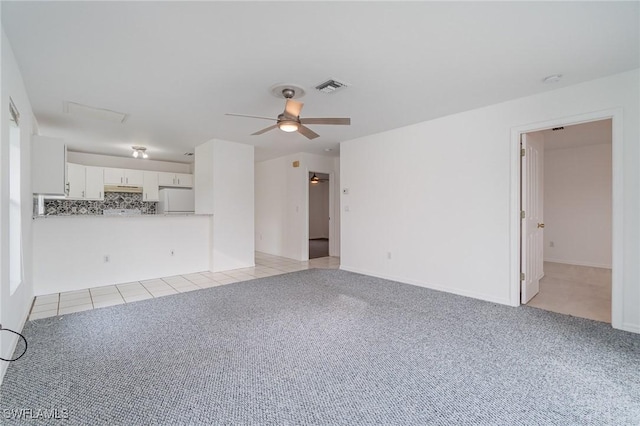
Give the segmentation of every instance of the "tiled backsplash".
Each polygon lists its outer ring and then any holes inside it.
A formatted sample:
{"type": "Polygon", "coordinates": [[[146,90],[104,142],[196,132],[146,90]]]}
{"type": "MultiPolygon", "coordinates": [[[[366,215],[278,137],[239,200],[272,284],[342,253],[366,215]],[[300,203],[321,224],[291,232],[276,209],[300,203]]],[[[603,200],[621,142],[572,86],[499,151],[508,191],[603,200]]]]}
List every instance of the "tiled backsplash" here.
{"type": "Polygon", "coordinates": [[[44,211],[45,215],[102,215],[104,209],[140,209],[142,214],[156,214],[157,208],[157,202],[143,202],[141,193],[126,193],[106,192],[104,200],[93,201],[75,200],[59,200],[55,199],[45,200],[44,211]]]}

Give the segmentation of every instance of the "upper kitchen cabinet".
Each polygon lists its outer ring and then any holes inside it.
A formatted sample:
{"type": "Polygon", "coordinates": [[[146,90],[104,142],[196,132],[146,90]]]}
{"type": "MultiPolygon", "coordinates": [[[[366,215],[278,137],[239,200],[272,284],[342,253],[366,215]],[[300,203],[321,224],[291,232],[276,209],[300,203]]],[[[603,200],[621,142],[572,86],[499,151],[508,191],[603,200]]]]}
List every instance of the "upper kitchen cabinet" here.
{"type": "Polygon", "coordinates": [[[104,200],[104,168],[100,167],[86,166],[85,173],[86,182],[85,185],[85,199],[98,200],[104,200]]]}
{"type": "Polygon", "coordinates": [[[31,144],[32,193],[36,194],[51,195],[66,195],[66,185],[67,181],[66,172],[66,147],[64,140],[55,138],[33,135],[31,144]]]}
{"type": "Polygon", "coordinates": [[[158,182],[160,187],[182,187],[189,188],[193,187],[193,175],[189,174],[174,173],[164,172],[158,172],[158,182]]]}
{"type": "Polygon", "coordinates": [[[86,166],[81,165],[72,163],[67,163],[67,198],[74,199],[81,199],[85,198],[85,194],[86,178],[85,176],[86,166]]]}
{"type": "Polygon", "coordinates": [[[144,175],[143,171],[139,170],[126,169],[104,168],[104,184],[107,185],[132,186],[143,186],[144,175]]]}
{"type": "Polygon", "coordinates": [[[159,186],[158,181],[159,179],[158,172],[144,171],[143,174],[143,201],[159,201],[159,186]]]}
{"type": "Polygon", "coordinates": [[[104,191],[103,168],[99,167],[86,166],[72,163],[67,163],[67,186],[68,192],[67,199],[90,200],[104,200],[104,191]]]}

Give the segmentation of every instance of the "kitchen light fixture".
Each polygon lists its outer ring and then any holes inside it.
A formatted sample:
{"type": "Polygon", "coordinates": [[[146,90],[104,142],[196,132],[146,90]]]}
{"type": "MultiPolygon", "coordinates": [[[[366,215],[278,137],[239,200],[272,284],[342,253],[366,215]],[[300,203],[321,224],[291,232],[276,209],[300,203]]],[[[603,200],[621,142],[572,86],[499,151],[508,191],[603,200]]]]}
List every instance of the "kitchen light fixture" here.
{"type": "Polygon", "coordinates": [[[148,159],[148,155],[146,152],[147,147],[137,146],[132,146],[133,151],[132,155],[135,159],[140,157],[144,159],[148,159]]]}
{"type": "Polygon", "coordinates": [[[285,121],[280,121],[278,124],[279,129],[285,132],[293,132],[297,131],[299,127],[298,123],[294,121],[287,120],[285,121]]]}
{"type": "Polygon", "coordinates": [[[313,184],[317,184],[319,183],[319,179],[315,173],[315,171],[312,177],[311,176],[310,183],[313,184]]]}

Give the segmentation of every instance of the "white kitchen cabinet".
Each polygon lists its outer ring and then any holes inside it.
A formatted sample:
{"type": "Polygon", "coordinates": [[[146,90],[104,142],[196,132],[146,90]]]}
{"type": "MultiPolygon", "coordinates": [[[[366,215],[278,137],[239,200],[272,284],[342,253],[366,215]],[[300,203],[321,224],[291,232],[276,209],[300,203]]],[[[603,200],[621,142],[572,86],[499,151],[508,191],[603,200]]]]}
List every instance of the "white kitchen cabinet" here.
{"type": "Polygon", "coordinates": [[[157,172],[143,171],[143,201],[159,201],[159,177],[157,172]]]}
{"type": "Polygon", "coordinates": [[[183,187],[189,187],[189,188],[193,187],[193,175],[189,174],[176,174],[177,184],[178,186],[183,187]]]}
{"type": "Polygon", "coordinates": [[[98,167],[86,166],[85,171],[85,199],[96,200],[104,200],[104,168],[98,167]]]}
{"type": "Polygon", "coordinates": [[[99,167],[86,166],[72,163],[67,163],[67,184],[68,192],[67,199],[82,200],[104,200],[104,187],[103,168],[99,167]]]}
{"type": "Polygon", "coordinates": [[[124,169],[124,173],[125,183],[128,185],[143,186],[144,177],[144,173],[142,170],[138,170],[124,169]]]}
{"type": "Polygon", "coordinates": [[[63,139],[52,138],[43,136],[33,135],[31,141],[31,168],[32,174],[31,179],[32,189],[32,193],[36,194],[53,195],[66,195],[66,185],[67,181],[66,170],[66,146],[63,139]]]}
{"type": "Polygon", "coordinates": [[[163,172],[159,172],[159,187],[182,187],[189,188],[193,187],[193,175],[189,174],[175,173],[163,172]]]}
{"type": "Polygon", "coordinates": [[[85,187],[86,183],[85,172],[86,167],[82,165],[71,163],[67,163],[67,198],[72,199],[84,199],[85,195],[85,187]]]}
{"type": "Polygon", "coordinates": [[[143,184],[143,171],[139,170],[127,169],[105,168],[104,171],[104,185],[140,186],[144,185],[143,184]]]}

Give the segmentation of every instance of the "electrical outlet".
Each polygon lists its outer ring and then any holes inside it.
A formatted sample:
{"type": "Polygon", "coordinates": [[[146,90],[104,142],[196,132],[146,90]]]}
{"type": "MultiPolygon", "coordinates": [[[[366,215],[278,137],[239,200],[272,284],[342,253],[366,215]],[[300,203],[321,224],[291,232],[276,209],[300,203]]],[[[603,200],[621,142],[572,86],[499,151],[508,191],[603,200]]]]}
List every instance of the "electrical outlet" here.
{"type": "Polygon", "coordinates": [[[110,261],[110,257],[109,255],[105,255],[103,259],[104,261],[104,263],[109,263],[110,261]]]}
{"type": "Polygon", "coordinates": [[[349,193],[349,188],[343,188],[342,192],[344,195],[348,195],[349,193]]]}

